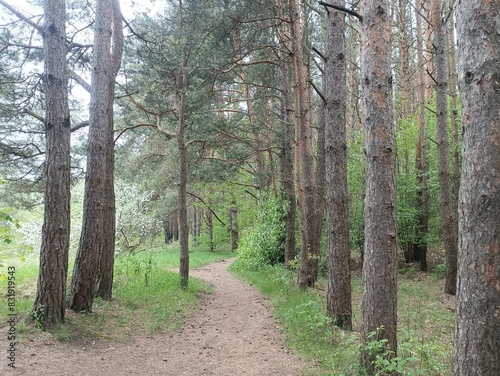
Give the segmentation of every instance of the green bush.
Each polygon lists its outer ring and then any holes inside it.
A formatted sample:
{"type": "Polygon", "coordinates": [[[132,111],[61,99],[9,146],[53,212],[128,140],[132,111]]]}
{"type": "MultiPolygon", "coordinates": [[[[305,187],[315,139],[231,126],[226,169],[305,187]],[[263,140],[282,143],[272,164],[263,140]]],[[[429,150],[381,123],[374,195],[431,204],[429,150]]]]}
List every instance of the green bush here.
{"type": "Polygon", "coordinates": [[[239,251],[240,259],[250,267],[255,268],[259,268],[266,265],[274,265],[284,262],[284,241],[286,233],[286,226],[285,219],[287,208],[287,203],[279,198],[275,198],[272,194],[263,194],[259,204],[258,211],[254,225],[247,229],[240,240],[239,251]]]}

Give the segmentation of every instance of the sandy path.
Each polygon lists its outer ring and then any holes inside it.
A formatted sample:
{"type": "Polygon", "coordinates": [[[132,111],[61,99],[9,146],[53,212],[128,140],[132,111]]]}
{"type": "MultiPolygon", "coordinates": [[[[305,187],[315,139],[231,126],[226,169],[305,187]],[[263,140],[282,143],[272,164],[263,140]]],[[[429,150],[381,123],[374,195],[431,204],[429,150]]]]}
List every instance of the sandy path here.
{"type": "Polygon", "coordinates": [[[314,374],[312,366],[291,353],[284,345],[284,338],[278,326],[269,311],[269,303],[262,295],[249,285],[238,280],[225,270],[231,262],[226,260],[191,271],[191,275],[213,284],[214,293],[206,296],[196,314],[186,322],[179,331],[163,333],[137,338],[126,344],[103,342],[85,346],[72,344],[31,345],[19,346],[16,358],[17,370],[7,369],[5,359],[2,355],[2,374],[46,375],[104,376],[137,375],[187,375],[191,376],[204,375],[281,375],[285,376],[314,374]]]}

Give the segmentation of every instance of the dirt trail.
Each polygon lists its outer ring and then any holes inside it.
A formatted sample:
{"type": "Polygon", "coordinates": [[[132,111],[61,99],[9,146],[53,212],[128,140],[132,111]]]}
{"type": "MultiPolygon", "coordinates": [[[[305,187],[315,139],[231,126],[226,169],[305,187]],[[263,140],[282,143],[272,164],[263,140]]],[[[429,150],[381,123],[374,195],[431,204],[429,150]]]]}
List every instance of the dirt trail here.
{"type": "Polygon", "coordinates": [[[242,375],[258,376],[265,375],[285,376],[314,374],[314,367],[292,354],[284,345],[284,338],[276,322],[270,313],[268,300],[253,288],[232,276],[226,269],[232,260],[226,260],[217,263],[192,270],[191,276],[207,281],[215,287],[213,293],[205,297],[196,314],[187,321],[180,330],[136,338],[127,343],[98,342],[93,345],[60,344],[56,343],[49,345],[20,345],[16,355],[16,371],[7,369],[5,357],[2,355],[2,374],[20,374],[32,376],[43,375],[60,376],[64,375],[85,376],[158,375],[187,376],[210,375],[225,375],[229,376],[242,375]]]}

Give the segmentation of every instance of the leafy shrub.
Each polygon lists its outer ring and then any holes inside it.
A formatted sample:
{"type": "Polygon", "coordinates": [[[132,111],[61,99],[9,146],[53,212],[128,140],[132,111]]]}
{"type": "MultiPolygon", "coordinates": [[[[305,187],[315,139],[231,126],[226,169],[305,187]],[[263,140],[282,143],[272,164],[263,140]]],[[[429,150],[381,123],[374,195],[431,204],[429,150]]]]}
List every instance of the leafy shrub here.
{"type": "Polygon", "coordinates": [[[260,201],[258,211],[254,225],[247,229],[241,239],[239,249],[240,259],[250,267],[259,268],[265,265],[273,265],[284,262],[284,241],[286,233],[286,224],[285,219],[287,208],[287,203],[279,198],[275,198],[272,194],[264,194],[260,201]]]}

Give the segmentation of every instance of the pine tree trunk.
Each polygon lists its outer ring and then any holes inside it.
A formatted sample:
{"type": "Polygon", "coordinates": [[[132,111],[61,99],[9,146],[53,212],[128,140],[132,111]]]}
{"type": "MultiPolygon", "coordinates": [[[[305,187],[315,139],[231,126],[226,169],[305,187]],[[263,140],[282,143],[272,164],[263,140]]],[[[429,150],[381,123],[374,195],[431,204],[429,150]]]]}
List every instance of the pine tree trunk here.
{"type": "Polygon", "coordinates": [[[101,256],[104,251],[104,231],[106,218],[105,213],[106,199],[106,182],[108,170],[107,155],[110,121],[113,109],[113,98],[110,99],[111,88],[115,77],[110,53],[111,47],[113,8],[111,0],[97,0],[96,13],[94,44],[94,57],[92,74],[89,127],[89,141],[85,187],[84,210],[81,236],[72,276],[68,301],[68,307],[76,312],[91,312],[100,273],[101,256]]]}
{"type": "MultiPolygon", "coordinates": [[[[346,98],[346,78],[345,13],[330,10],[325,14],[326,32],[325,63],[323,81],[325,101],[324,105],[325,137],[327,224],[328,275],[327,310],[328,316],[333,318],[335,325],[348,330],[352,329],[351,285],[350,266],[349,229],[347,170],[346,98]]],[[[331,4],[345,6],[345,0],[337,0],[331,4]]]]}
{"type": "Polygon", "coordinates": [[[46,104],[45,129],[46,141],[44,215],[44,222],[42,232],[42,243],[40,253],[40,264],[36,295],[33,308],[33,312],[41,319],[44,326],[51,327],[63,322],[65,318],[65,300],[70,231],[70,118],[68,100],[68,74],[66,58],[67,49],[66,44],[66,6],[64,1],[58,0],[45,0],[44,5],[43,43],[44,59],[44,85],[46,104]]]}
{"type": "Polygon", "coordinates": [[[178,208],[171,216],[172,220],[171,221],[171,225],[172,237],[173,241],[178,241],[179,239],[179,223],[178,216],[179,218],[178,210],[178,208]]]}
{"type": "Polygon", "coordinates": [[[500,149],[500,92],[499,88],[500,74],[500,32],[499,25],[500,4],[496,1],[485,1],[472,0],[459,2],[457,6],[457,30],[459,45],[459,70],[463,127],[463,154],[462,177],[459,201],[459,256],[455,334],[452,372],[453,376],[497,376],[500,369],[500,149]]]}
{"type": "MultiPolygon", "coordinates": [[[[458,214],[458,197],[460,185],[460,172],[459,127],[458,91],[458,81],[456,62],[455,29],[455,21],[453,12],[451,12],[447,25],[447,50],[449,78],[449,82],[448,89],[451,100],[451,112],[450,116],[452,135],[452,185],[453,207],[453,212],[458,214]]],[[[450,6],[450,0],[447,0],[448,6],[450,6]]]]}
{"type": "MultiPolygon", "coordinates": [[[[397,342],[396,338],[397,328],[397,291],[396,272],[397,268],[396,245],[396,185],[395,181],[396,149],[394,132],[392,101],[391,50],[391,20],[389,0],[366,0],[362,9],[363,21],[361,25],[362,49],[361,61],[362,83],[362,102],[365,136],[366,164],[365,233],[365,249],[363,269],[362,338],[365,345],[370,341],[369,334],[378,331],[375,339],[387,339],[386,349],[392,353],[388,357],[396,356],[397,342]]],[[[363,357],[364,365],[370,375],[374,373],[373,363],[376,354],[364,352],[363,357]]]]}
{"type": "MultiPolygon", "coordinates": [[[[179,119],[176,138],[178,151],[179,165],[178,211],[179,229],[180,255],[180,284],[183,289],[188,289],[189,271],[189,231],[187,213],[187,180],[188,166],[185,140],[186,118],[186,101],[188,78],[187,73],[188,55],[183,44],[183,57],[179,74],[179,81],[181,85],[179,89],[179,119]]],[[[183,23],[183,1],[179,0],[179,31],[181,40],[185,39],[183,23]]]]}
{"type": "MultiPolygon", "coordinates": [[[[291,114],[292,103],[290,89],[290,60],[287,53],[283,52],[280,56],[280,63],[278,66],[278,71],[280,83],[280,123],[281,139],[280,170],[282,190],[281,190],[283,198],[288,204],[286,216],[285,257],[285,267],[289,268],[295,257],[295,230],[296,208],[296,199],[294,187],[294,182],[293,143],[294,135],[290,112],[291,114]]],[[[289,49],[288,30],[287,23],[279,21],[278,29],[280,41],[283,45],[283,50],[289,49]]],[[[278,19],[284,19],[283,3],[281,0],[277,0],[278,19]]]]}
{"type": "MultiPolygon", "coordinates": [[[[207,227],[207,235],[208,233],[210,251],[214,251],[214,237],[213,218],[213,214],[209,208],[207,208],[205,212],[205,215],[207,227]]],[[[209,197],[208,205],[211,206],[211,200],[209,197]]]]}
{"type": "Polygon", "coordinates": [[[437,129],[438,155],[438,165],[440,201],[440,208],[441,226],[445,244],[446,260],[446,273],[445,292],[454,296],[456,289],[457,253],[457,223],[455,215],[453,211],[449,155],[447,96],[447,70],[445,28],[442,22],[441,11],[441,0],[433,0],[433,6],[432,11],[435,39],[436,91],[436,107],[437,129]]]}
{"type": "Polygon", "coordinates": [[[312,149],[312,135],[311,124],[309,124],[308,87],[303,49],[304,36],[301,22],[299,0],[289,0],[291,20],[290,20],[292,40],[294,71],[296,133],[295,134],[297,146],[296,153],[296,163],[300,164],[297,168],[297,193],[299,197],[299,213],[301,236],[301,242],[300,261],[298,277],[298,284],[302,289],[315,284],[315,276],[310,269],[311,243],[310,237],[314,232],[315,187],[314,180],[314,163],[312,149]]]}
{"type": "Polygon", "coordinates": [[[231,252],[235,252],[237,250],[238,246],[239,239],[238,218],[238,210],[235,198],[233,197],[231,201],[230,216],[230,224],[231,246],[231,252]]]}
{"type": "MultiPolygon", "coordinates": [[[[419,187],[417,194],[417,204],[419,208],[419,240],[415,252],[420,263],[420,271],[427,271],[427,243],[429,214],[428,201],[427,176],[427,157],[426,153],[427,147],[427,141],[425,127],[425,101],[426,103],[425,91],[423,45],[422,34],[421,17],[417,13],[416,18],[417,42],[418,88],[418,104],[419,108],[418,115],[418,122],[419,136],[416,148],[416,170],[418,175],[419,187]]],[[[419,9],[420,0],[415,0],[415,9],[419,9]]]]}
{"type": "Polygon", "coordinates": [[[98,284],[97,295],[105,300],[111,300],[113,283],[114,269],[115,244],[116,222],[116,213],[114,183],[114,132],[113,105],[114,101],[115,81],[121,62],[124,39],[122,25],[122,17],[120,7],[119,0],[112,0],[113,13],[112,30],[112,42],[113,48],[111,56],[111,75],[109,85],[109,93],[108,100],[110,108],[107,131],[106,154],[106,175],[104,183],[105,187],[104,221],[103,236],[103,251],[100,261],[100,272],[98,284]]]}

